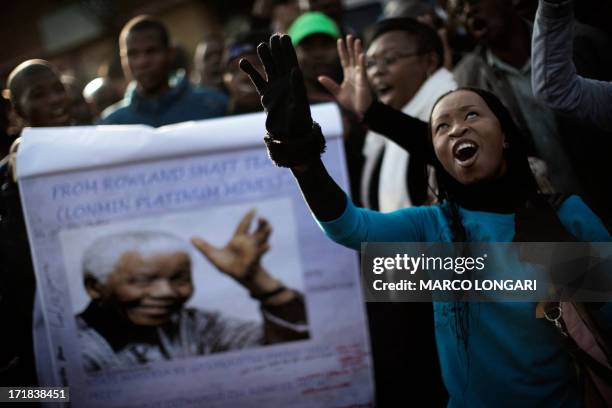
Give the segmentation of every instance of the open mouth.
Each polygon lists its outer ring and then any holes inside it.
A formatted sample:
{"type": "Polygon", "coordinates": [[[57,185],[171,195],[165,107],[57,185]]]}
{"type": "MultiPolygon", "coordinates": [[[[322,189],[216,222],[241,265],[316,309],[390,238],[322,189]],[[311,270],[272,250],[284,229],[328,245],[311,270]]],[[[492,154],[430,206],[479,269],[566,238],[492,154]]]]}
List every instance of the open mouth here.
{"type": "Polygon", "coordinates": [[[457,142],[457,144],[453,147],[453,154],[456,161],[460,166],[464,167],[468,167],[472,165],[475,161],[477,154],[479,150],[479,146],[475,143],[468,140],[457,142]]]}
{"type": "Polygon", "coordinates": [[[487,30],[487,21],[479,17],[472,17],[468,21],[469,30],[473,36],[477,39],[481,39],[486,34],[487,30]]]}
{"type": "Polygon", "coordinates": [[[394,88],[386,84],[380,84],[375,86],[375,91],[379,97],[383,97],[389,94],[393,89],[394,88]]]}

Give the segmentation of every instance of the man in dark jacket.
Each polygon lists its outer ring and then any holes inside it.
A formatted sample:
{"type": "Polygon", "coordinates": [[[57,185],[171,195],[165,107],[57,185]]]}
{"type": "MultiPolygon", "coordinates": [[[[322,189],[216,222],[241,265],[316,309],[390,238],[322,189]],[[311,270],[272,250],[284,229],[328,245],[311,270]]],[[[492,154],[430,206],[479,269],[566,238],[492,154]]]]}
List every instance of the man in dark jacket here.
{"type": "Polygon", "coordinates": [[[170,44],[168,32],[162,23],[148,16],[138,16],[128,22],[121,32],[119,41],[122,64],[127,76],[135,81],[130,85],[123,100],[109,107],[102,115],[101,124],[144,124],[157,127],[169,124],[193,120],[199,120],[222,116],[227,112],[227,96],[217,90],[192,87],[187,76],[170,78],[171,67],[174,59],[174,51],[170,44]]]}

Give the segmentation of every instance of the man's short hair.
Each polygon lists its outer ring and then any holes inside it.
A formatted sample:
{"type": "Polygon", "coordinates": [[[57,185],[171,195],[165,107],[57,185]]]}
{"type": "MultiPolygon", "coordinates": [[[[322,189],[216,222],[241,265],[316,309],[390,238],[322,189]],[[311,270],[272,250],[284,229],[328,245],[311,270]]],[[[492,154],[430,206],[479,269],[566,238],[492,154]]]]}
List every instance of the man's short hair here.
{"type": "Polygon", "coordinates": [[[32,59],[23,62],[13,69],[9,75],[7,81],[8,93],[4,96],[11,100],[13,104],[17,104],[19,98],[25,87],[28,82],[27,78],[32,75],[36,75],[42,73],[51,73],[56,74],[59,79],[59,74],[53,66],[48,61],[40,59],[32,59]]]}
{"type": "Polygon", "coordinates": [[[168,31],[164,24],[160,21],[148,15],[140,15],[129,20],[123,28],[120,35],[120,45],[124,43],[128,35],[133,32],[140,31],[153,30],[157,32],[164,48],[170,48],[170,43],[168,31]]]}
{"type": "Polygon", "coordinates": [[[442,42],[439,36],[435,30],[429,26],[409,17],[399,17],[397,18],[390,18],[382,20],[369,27],[366,32],[366,50],[370,46],[375,39],[388,32],[395,31],[402,31],[416,38],[419,54],[425,54],[433,52],[438,56],[438,68],[443,65],[444,57],[444,51],[442,42]]]}
{"type": "Polygon", "coordinates": [[[100,282],[104,282],[115,269],[122,256],[127,252],[136,252],[145,257],[161,253],[184,252],[191,258],[192,247],[184,240],[168,232],[156,231],[127,231],[108,235],[98,238],[85,250],[82,261],[82,269],[84,278],[93,278],[100,282]]]}

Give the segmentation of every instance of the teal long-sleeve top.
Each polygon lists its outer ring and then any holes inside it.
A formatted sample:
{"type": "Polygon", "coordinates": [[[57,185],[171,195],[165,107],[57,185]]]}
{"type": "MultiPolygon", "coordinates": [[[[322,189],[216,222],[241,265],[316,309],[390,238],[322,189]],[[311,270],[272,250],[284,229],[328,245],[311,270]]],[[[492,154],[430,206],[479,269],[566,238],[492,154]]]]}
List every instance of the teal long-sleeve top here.
{"type": "MultiPolygon", "coordinates": [[[[544,319],[536,319],[535,303],[520,302],[472,303],[468,305],[461,303],[434,302],[434,314],[437,345],[444,382],[450,395],[448,407],[582,407],[581,390],[571,358],[561,343],[561,337],[552,324],[544,319]],[[458,333],[458,317],[463,318],[469,334],[465,342],[458,333]]],[[[348,198],[347,205],[342,215],[336,220],[318,223],[329,237],[338,243],[359,250],[361,242],[451,242],[451,234],[448,223],[439,205],[408,208],[389,213],[381,213],[355,207],[348,198]]],[[[503,214],[459,209],[469,242],[512,242],[515,233],[514,214],[503,214]]],[[[599,219],[578,196],[571,196],[559,207],[558,216],[565,228],[580,240],[587,242],[611,242],[611,236],[599,219]]],[[[417,371],[419,367],[405,367],[417,371]]]]}

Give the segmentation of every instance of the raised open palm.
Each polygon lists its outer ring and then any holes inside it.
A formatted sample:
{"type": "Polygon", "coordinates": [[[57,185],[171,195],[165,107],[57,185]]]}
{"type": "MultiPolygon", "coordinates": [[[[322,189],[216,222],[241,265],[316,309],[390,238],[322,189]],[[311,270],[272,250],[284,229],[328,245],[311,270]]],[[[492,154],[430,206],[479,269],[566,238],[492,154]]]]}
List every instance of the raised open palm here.
{"type": "Polygon", "coordinates": [[[255,216],[255,210],[251,210],[242,218],[229,242],[223,247],[215,247],[200,237],[195,237],[191,240],[194,246],[214,264],[216,268],[237,280],[241,281],[249,278],[258,264],[262,255],[270,249],[268,239],[272,231],[271,227],[267,220],[260,218],[254,231],[250,232],[252,222],[255,216]]]}
{"type": "Polygon", "coordinates": [[[340,85],[332,79],[326,76],[320,76],[318,80],[336,99],[342,107],[360,116],[363,116],[371,104],[373,99],[371,90],[369,86],[366,74],[365,57],[360,39],[356,39],[351,35],[347,35],[346,40],[338,39],[337,46],[338,51],[343,70],[343,81],[340,85]]]}

